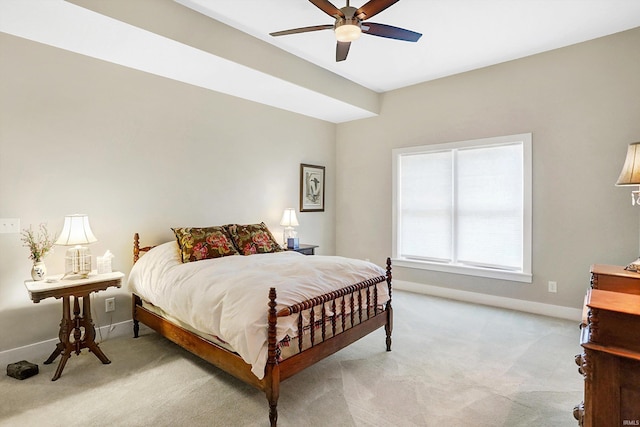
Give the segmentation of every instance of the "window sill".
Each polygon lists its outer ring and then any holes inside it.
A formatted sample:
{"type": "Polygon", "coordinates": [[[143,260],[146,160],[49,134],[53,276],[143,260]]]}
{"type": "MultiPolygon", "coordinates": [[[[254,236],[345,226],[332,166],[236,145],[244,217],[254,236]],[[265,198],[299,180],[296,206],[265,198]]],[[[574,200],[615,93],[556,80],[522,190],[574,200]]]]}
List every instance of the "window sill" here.
{"type": "Polygon", "coordinates": [[[457,265],[445,264],[422,261],[393,258],[393,267],[403,267],[427,270],[450,273],[497,279],[511,281],[527,283],[532,283],[532,274],[528,273],[516,272],[483,268],[457,265]]]}

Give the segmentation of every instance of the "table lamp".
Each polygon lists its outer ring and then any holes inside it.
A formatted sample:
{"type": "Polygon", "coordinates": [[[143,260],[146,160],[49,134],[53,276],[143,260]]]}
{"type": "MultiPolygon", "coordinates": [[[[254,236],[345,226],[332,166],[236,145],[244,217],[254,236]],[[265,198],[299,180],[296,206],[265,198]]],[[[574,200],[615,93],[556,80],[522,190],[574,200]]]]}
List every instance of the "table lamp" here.
{"type": "Polygon", "coordinates": [[[295,249],[299,247],[298,239],[294,227],[299,225],[294,208],[288,208],[284,210],[280,225],[285,226],[283,234],[283,239],[288,248],[295,249]]]}
{"type": "MultiPolygon", "coordinates": [[[[616,183],[617,186],[640,186],[640,142],[636,142],[628,145],[627,153],[623,167],[619,177],[616,183]]],[[[640,272],[640,257],[638,259],[632,262],[625,267],[625,270],[640,272]]],[[[640,189],[631,191],[631,201],[632,205],[640,205],[640,189]]]]}
{"type": "MultiPolygon", "coordinates": [[[[617,186],[640,186],[640,142],[629,144],[627,153],[623,167],[619,177],[616,183],[617,186]]],[[[632,198],[632,205],[640,205],[640,190],[635,190],[631,192],[632,198]]]]}
{"type": "Polygon", "coordinates": [[[69,246],[74,246],[66,251],[65,260],[65,273],[63,278],[73,275],[77,275],[85,279],[91,271],[91,255],[88,247],[82,245],[96,242],[97,238],[93,234],[89,224],[88,216],[83,214],[65,215],[63,229],[55,243],[56,245],[69,246]]]}

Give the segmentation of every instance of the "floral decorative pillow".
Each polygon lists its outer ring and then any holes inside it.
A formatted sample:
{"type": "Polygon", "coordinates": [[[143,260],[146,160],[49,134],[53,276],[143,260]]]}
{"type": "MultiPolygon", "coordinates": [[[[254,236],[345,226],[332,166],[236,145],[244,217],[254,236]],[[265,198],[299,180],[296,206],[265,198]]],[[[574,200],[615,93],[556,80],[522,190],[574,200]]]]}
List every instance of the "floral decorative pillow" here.
{"type": "Polygon", "coordinates": [[[262,223],[258,224],[243,225],[233,224],[226,226],[229,231],[235,245],[240,254],[247,255],[262,253],[280,252],[283,250],[273,236],[263,221],[262,223]]]}
{"type": "Polygon", "coordinates": [[[215,227],[198,228],[194,227],[178,228],[172,228],[176,237],[179,247],[183,263],[238,254],[227,229],[222,226],[213,226],[215,227]]]}

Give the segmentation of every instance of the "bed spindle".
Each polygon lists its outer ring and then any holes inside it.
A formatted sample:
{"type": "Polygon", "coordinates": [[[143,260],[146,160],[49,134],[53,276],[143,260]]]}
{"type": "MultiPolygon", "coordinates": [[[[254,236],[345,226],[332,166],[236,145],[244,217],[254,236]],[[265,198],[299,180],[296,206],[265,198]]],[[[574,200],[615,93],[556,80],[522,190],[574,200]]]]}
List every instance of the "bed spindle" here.
{"type": "Polygon", "coordinates": [[[371,304],[370,306],[371,300],[371,287],[369,286],[366,291],[366,302],[367,306],[366,310],[367,316],[367,321],[370,317],[371,312],[370,310],[371,304]]]}
{"type": "Polygon", "coordinates": [[[325,303],[322,304],[321,321],[322,341],[326,341],[326,314],[325,303]]]}
{"type": "MultiPolygon", "coordinates": [[[[298,331],[303,331],[303,311],[298,312],[298,331]]],[[[298,335],[298,346],[299,352],[303,352],[303,338],[304,334],[299,332],[298,335]]]]}
{"type": "Polygon", "coordinates": [[[376,316],[378,313],[378,297],[377,286],[374,286],[373,292],[374,290],[374,297],[373,295],[374,300],[374,304],[373,308],[374,312],[374,316],[376,316]]]}
{"type": "Polygon", "coordinates": [[[341,304],[341,314],[340,312],[341,320],[341,331],[344,332],[346,325],[346,306],[345,297],[343,294],[341,304]]]}
{"type": "Polygon", "coordinates": [[[350,296],[350,313],[351,327],[353,327],[355,323],[355,308],[354,297],[352,293],[350,296]]]}
{"type": "Polygon", "coordinates": [[[336,316],[337,315],[336,310],[336,299],[333,299],[332,301],[332,305],[331,309],[332,313],[332,336],[335,336],[336,334],[336,325],[337,321],[336,316]]]}
{"type": "Polygon", "coordinates": [[[309,320],[310,326],[310,338],[311,342],[310,346],[313,347],[315,343],[315,311],[313,307],[312,307],[310,311],[310,322],[309,320]]]}

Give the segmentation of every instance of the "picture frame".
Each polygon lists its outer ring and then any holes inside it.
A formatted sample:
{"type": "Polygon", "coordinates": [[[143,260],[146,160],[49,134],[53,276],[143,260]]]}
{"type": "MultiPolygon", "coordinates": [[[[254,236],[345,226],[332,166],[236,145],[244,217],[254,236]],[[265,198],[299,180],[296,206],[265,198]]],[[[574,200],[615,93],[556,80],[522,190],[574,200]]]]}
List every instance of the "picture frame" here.
{"type": "Polygon", "coordinates": [[[325,167],[321,166],[306,164],[300,164],[300,212],[324,212],[325,194],[325,167]]]}

